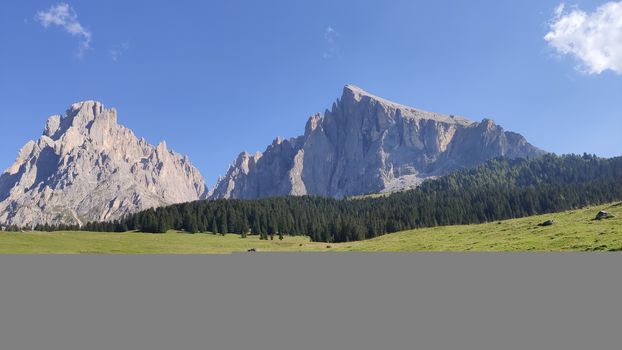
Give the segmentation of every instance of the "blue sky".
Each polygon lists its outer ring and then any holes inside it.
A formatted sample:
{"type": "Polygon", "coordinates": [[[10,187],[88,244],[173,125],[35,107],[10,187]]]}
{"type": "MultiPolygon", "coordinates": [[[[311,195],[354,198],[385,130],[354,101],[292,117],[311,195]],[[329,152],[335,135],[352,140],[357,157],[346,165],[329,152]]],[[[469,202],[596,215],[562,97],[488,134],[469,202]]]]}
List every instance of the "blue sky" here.
{"type": "Polygon", "coordinates": [[[119,110],[119,121],[154,144],[162,140],[178,152],[189,155],[212,186],[239,152],[262,150],[277,136],[289,137],[301,134],[308,116],[331,106],[345,84],[352,83],[373,93],[398,102],[433,111],[462,115],[477,120],[489,116],[507,129],[521,133],[533,144],[555,153],[586,152],[606,156],[622,155],[622,33],[619,27],[622,5],[600,1],[577,1],[561,6],[559,1],[239,1],[86,1],[4,0],[0,14],[0,117],[4,130],[0,143],[0,167],[8,168],[26,140],[38,138],[49,115],[61,113],[73,102],[93,98],[119,110]],[[599,32],[588,29],[604,23],[599,32]]]}

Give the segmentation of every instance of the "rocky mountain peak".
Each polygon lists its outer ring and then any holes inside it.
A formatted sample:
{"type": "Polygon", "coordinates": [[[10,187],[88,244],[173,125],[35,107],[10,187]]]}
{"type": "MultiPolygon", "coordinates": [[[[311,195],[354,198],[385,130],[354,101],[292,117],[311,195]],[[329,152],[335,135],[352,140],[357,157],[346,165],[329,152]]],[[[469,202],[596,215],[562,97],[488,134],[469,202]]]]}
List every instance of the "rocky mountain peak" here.
{"type": "Polygon", "coordinates": [[[162,155],[168,152],[167,146],[165,141],[161,141],[156,147],[156,152],[160,155],[162,155]]]}
{"type": "Polygon", "coordinates": [[[207,195],[207,188],[198,170],[189,162],[188,158],[168,149],[165,141],[154,147],[142,139],[138,139],[131,130],[117,123],[117,111],[96,101],[85,101],[70,105],[64,115],[54,115],[48,118],[41,138],[36,141],[29,141],[21,150],[15,162],[0,178],[0,224],[33,225],[39,223],[83,223],[93,220],[109,220],[118,218],[125,214],[158,206],[201,199],[207,195]]]}
{"type": "Polygon", "coordinates": [[[431,112],[401,104],[372,94],[357,86],[349,84],[345,86],[341,98],[333,105],[332,114],[341,110],[346,110],[348,116],[365,115],[362,111],[368,109],[374,110],[374,113],[367,113],[366,116],[374,118],[387,117],[385,122],[390,122],[393,120],[402,118],[419,120],[423,119],[428,120],[432,120],[448,124],[457,124],[466,125],[475,124],[472,120],[456,115],[447,115],[431,112]]]}
{"type": "MultiPolygon", "coordinates": [[[[67,111],[64,118],[69,125],[78,128],[87,128],[94,125],[93,124],[96,120],[105,119],[110,122],[112,126],[116,125],[117,119],[117,113],[115,109],[107,109],[101,102],[89,100],[72,104],[70,108],[67,111]]],[[[102,126],[101,124],[94,126],[102,126]]]]}
{"type": "Polygon", "coordinates": [[[484,118],[480,123],[481,126],[487,129],[492,129],[496,127],[497,126],[494,120],[488,118],[484,118]]]}
{"type": "Polygon", "coordinates": [[[374,95],[355,85],[347,84],[343,89],[341,100],[342,102],[347,101],[352,101],[359,102],[365,99],[369,100],[373,100],[387,105],[400,105],[396,103],[391,101],[390,101],[378,96],[374,95]]]}
{"type": "Polygon", "coordinates": [[[69,115],[81,113],[82,114],[89,114],[93,117],[103,112],[105,108],[102,102],[91,100],[86,100],[78,102],[72,104],[67,111],[68,116],[69,115]]]}
{"type": "Polygon", "coordinates": [[[320,113],[316,113],[308,119],[307,123],[305,127],[305,135],[309,134],[315,130],[320,126],[322,120],[322,116],[320,113]]]}
{"type": "Polygon", "coordinates": [[[95,101],[83,101],[71,105],[64,115],[54,115],[49,117],[44,130],[43,135],[49,137],[54,140],[59,140],[71,130],[74,134],[79,134],[86,136],[94,129],[100,133],[111,130],[117,127],[117,111],[113,108],[108,110],[102,103],[95,101]]]}
{"type": "Polygon", "coordinates": [[[545,153],[531,145],[519,134],[506,132],[489,118],[479,123],[460,116],[434,113],[400,104],[372,94],[355,85],[346,85],[340,98],[323,114],[315,114],[308,119],[303,136],[273,143],[266,150],[259,159],[247,162],[237,162],[219,182],[210,194],[210,198],[254,198],[281,195],[316,195],[342,197],[377,192],[402,190],[416,186],[426,179],[445,174],[456,169],[478,165],[489,159],[502,156],[513,158],[538,156],[545,153]]]}

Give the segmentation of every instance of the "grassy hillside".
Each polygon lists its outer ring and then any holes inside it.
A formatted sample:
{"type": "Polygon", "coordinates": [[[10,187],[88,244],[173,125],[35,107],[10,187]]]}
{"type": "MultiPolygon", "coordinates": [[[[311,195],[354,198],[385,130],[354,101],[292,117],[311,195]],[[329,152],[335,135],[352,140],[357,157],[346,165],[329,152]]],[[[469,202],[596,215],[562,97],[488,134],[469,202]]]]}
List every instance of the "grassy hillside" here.
{"type": "Polygon", "coordinates": [[[349,251],[385,251],[400,252],[423,251],[611,251],[622,250],[622,203],[586,208],[579,210],[476,225],[450,226],[400,232],[365,241],[344,244],[340,248],[349,251]],[[615,218],[598,221],[592,220],[601,208],[609,211],[615,218]],[[546,227],[537,226],[538,224],[550,219],[555,220],[555,225],[546,227]]]}
{"type": "Polygon", "coordinates": [[[478,225],[450,226],[406,231],[387,235],[366,241],[332,244],[310,242],[308,237],[287,237],[282,241],[260,241],[256,235],[242,239],[239,235],[220,236],[209,234],[192,234],[173,232],[165,234],[124,233],[64,232],[43,233],[39,232],[16,233],[0,232],[0,254],[45,253],[124,254],[191,254],[244,252],[252,248],[265,252],[362,251],[375,252],[456,251],[609,251],[622,250],[622,203],[618,203],[572,211],[478,225]],[[601,208],[611,212],[616,218],[600,221],[592,220],[601,208]],[[537,224],[552,218],[557,224],[547,227],[541,227],[537,224]]]}

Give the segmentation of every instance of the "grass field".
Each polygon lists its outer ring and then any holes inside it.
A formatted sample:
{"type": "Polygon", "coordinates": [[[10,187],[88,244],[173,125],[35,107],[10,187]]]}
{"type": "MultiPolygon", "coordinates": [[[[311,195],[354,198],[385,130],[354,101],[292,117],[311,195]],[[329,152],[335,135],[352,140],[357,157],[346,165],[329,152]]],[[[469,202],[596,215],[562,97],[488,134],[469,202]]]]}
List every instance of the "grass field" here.
{"type": "Polygon", "coordinates": [[[350,251],[386,251],[399,252],[422,251],[579,251],[613,251],[622,250],[622,203],[618,203],[559,213],[537,216],[478,225],[450,226],[400,232],[361,242],[353,242],[339,248],[350,251]],[[613,214],[615,218],[599,221],[593,220],[598,211],[604,209],[613,214]],[[556,220],[554,226],[540,227],[538,224],[550,219],[556,220]]]}
{"type": "Polygon", "coordinates": [[[257,236],[250,236],[244,239],[237,235],[218,236],[210,234],[192,234],[173,232],[165,234],[123,233],[61,232],[44,233],[38,232],[0,233],[0,254],[37,254],[41,253],[66,254],[189,254],[245,252],[253,247],[260,252],[317,252],[324,251],[398,252],[441,251],[622,251],[622,203],[618,203],[559,213],[478,225],[450,226],[406,231],[387,235],[366,241],[335,244],[313,243],[306,237],[286,237],[282,242],[276,238],[272,241],[260,241],[257,236]],[[616,218],[599,221],[592,220],[601,208],[611,212],[616,218]],[[549,219],[555,220],[555,225],[541,228],[538,224],[549,219]]]}

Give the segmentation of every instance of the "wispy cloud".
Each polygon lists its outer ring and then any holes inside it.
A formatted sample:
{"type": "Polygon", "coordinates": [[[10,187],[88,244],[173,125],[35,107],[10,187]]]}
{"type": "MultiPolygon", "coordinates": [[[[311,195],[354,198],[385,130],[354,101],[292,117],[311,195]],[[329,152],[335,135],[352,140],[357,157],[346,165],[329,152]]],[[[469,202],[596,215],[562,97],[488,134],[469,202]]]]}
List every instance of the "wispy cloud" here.
{"type": "Polygon", "coordinates": [[[48,10],[38,12],[35,16],[35,20],[42,24],[46,28],[53,26],[57,26],[62,28],[66,32],[73,36],[81,39],[81,43],[78,55],[81,56],[90,48],[92,33],[83,26],[78,20],[78,16],[74,9],[67,3],[60,3],[50,7],[48,10]]]}
{"type": "Polygon", "coordinates": [[[550,30],[544,38],[552,48],[560,54],[573,56],[580,61],[579,70],[588,74],[599,74],[609,69],[618,74],[622,74],[622,1],[617,2],[609,2],[599,7],[593,13],[588,13],[573,6],[569,11],[563,3],[556,7],[553,18],[550,22],[550,30]]]}
{"type": "Polygon", "coordinates": [[[335,57],[339,57],[341,54],[339,43],[342,36],[340,33],[335,30],[332,26],[328,26],[324,32],[324,37],[327,47],[323,54],[323,59],[329,59],[335,57]]]}
{"type": "Polygon", "coordinates": [[[124,55],[127,50],[129,50],[129,42],[125,42],[120,45],[116,46],[109,50],[109,55],[112,61],[116,62],[124,55]]]}

